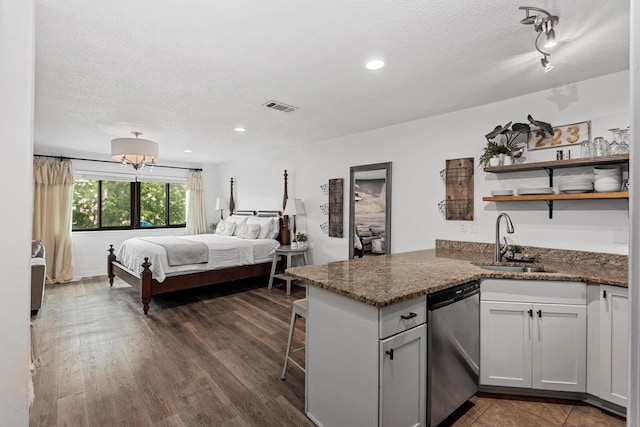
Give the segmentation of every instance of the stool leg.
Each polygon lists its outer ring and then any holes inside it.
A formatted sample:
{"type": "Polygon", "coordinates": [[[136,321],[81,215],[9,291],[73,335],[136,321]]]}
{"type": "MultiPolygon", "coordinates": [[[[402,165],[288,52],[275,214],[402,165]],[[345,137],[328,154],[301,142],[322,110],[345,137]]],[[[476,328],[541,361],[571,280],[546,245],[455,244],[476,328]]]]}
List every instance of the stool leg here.
{"type": "Polygon", "coordinates": [[[295,309],[292,309],[292,314],[288,341],[285,358],[283,370],[281,377],[282,380],[285,380],[287,367],[291,349],[294,333],[297,316],[296,312],[295,314],[295,309]]]}
{"type": "Polygon", "coordinates": [[[278,259],[278,254],[276,253],[274,253],[274,257],[272,263],[272,264],[269,281],[268,285],[268,289],[272,289],[273,281],[277,263],[278,259]]]}

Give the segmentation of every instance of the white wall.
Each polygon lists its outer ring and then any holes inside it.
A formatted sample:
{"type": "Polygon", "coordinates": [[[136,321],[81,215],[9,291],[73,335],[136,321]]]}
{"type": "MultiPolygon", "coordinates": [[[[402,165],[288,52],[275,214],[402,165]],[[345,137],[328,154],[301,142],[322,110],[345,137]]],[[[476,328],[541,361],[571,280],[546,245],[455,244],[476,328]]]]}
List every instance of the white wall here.
{"type": "MultiPolygon", "coordinates": [[[[106,274],[106,261],[109,245],[113,244],[116,249],[128,238],[158,235],[185,235],[185,228],[178,228],[174,229],[155,229],[100,231],[72,232],[73,245],[74,279],[102,275],[106,274]]],[[[182,164],[174,166],[201,168],[205,187],[205,197],[207,224],[219,221],[219,211],[213,210],[216,197],[222,197],[218,192],[220,187],[217,168],[213,165],[186,165],[182,164]]],[[[85,171],[113,173],[121,173],[134,174],[133,170],[129,165],[123,170],[119,165],[73,160],[73,167],[75,172],[85,171]]],[[[189,171],[181,169],[157,168],[152,172],[142,172],[137,175],[148,175],[158,179],[170,179],[176,177],[187,177],[189,171]]],[[[55,153],[58,155],[66,153],[55,153]]]]}
{"type": "MultiPolygon", "coordinates": [[[[334,139],[275,153],[262,154],[258,157],[220,165],[220,181],[226,183],[232,175],[237,183],[237,208],[242,209],[263,209],[282,206],[282,170],[288,169],[290,173],[289,196],[303,199],[308,214],[299,221],[299,228],[308,228],[314,263],[347,258],[348,182],[350,166],[393,161],[393,175],[392,252],[402,252],[433,247],[436,238],[492,242],[494,237],[494,222],[499,211],[509,212],[517,232],[511,238],[519,244],[627,254],[627,244],[614,243],[614,235],[625,234],[629,224],[626,200],[556,202],[553,219],[549,221],[546,202],[490,203],[482,201],[482,195],[489,195],[491,189],[534,183],[549,184],[545,172],[493,175],[476,168],[475,189],[475,222],[445,221],[437,210],[437,203],[445,198],[445,186],[438,174],[449,158],[472,157],[478,158],[485,144],[484,135],[497,125],[512,121],[526,121],[527,114],[557,126],[591,119],[592,137],[602,135],[609,138],[608,128],[628,126],[629,122],[629,72],[622,72],[483,106],[334,139]],[[321,233],[320,224],[328,220],[318,207],[328,200],[319,187],[331,178],[345,178],[344,238],[331,238],[321,233]],[[459,231],[464,224],[466,232],[459,231]]],[[[530,160],[555,160],[555,150],[549,149],[527,153],[530,160]]]]}
{"type": "Polygon", "coordinates": [[[0,115],[2,122],[0,129],[0,140],[3,156],[7,160],[0,169],[0,179],[3,183],[3,199],[5,203],[0,224],[3,243],[0,247],[0,269],[2,276],[0,289],[0,424],[8,426],[27,426],[29,421],[27,392],[30,358],[29,322],[30,302],[30,249],[33,196],[33,178],[32,171],[34,44],[34,7],[32,1],[0,0],[0,105],[0,115]]]}

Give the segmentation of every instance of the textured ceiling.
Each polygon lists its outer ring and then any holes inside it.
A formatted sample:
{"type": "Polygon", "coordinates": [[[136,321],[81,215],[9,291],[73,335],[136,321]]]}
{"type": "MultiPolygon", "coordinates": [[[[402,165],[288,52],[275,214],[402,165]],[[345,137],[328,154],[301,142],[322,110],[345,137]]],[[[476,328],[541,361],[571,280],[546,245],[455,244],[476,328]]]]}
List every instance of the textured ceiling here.
{"type": "Polygon", "coordinates": [[[82,154],[108,158],[110,138],[125,137],[135,130],[160,143],[161,162],[222,162],[262,150],[273,150],[318,141],[493,102],[629,68],[629,1],[582,0],[578,1],[446,0],[291,1],[127,0],[36,0],[36,55],[35,152],[69,155],[82,154]],[[545,75],[533,47],[535,30],[518,22],[524,17],[519,5],[543,7],[561,18],[556,30],[559,43],[552,51],[554,70],[545,75]],[[294,113],[281,113],[261,106],[271,98],[300,108],[294,113]],[[389,65],[376,72],[363,69],[364,60],[374,56],[384,57],[389,65]],[[249,130],[241,134],[232,130],[241,124],[249,130]]]}

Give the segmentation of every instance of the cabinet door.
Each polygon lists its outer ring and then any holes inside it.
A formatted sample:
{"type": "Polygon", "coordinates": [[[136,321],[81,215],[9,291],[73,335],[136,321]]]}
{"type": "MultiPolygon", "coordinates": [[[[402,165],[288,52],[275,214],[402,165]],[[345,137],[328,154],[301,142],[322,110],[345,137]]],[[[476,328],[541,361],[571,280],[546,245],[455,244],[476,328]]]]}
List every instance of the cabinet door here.
{"type": "Polygon", "coordinates": [[[526,388],[531,387],[532,381],[531,361],[532,353],[532,305],[527,303],[519,303],[482,301],[480,305],[480,384],[487,385],[506,386],[526,388]]]}
{"type": "Polygon", "coordinates": [[[534,316],[533,361],[533,378],[532,387],[536,389],[581,392],[586,392],[586,306],[580,305],[545,304],[533,304],[534,316]]]}
{"type": "Polygon", "coordinates": [[[426,426],[426,353],[427,349],[426,336],[426,325],[424,324],[407,331],[380,341],[380,385],[379,394],[380,404],[379,425],[403,427],[407,426],[426,426]]]}
{"type": "Polygon", "coordinates": [[[625,407],[627,406],[628,365],[629,338],[628,333],[628,306],[627,289],[609,286],[601,286],[600,297],[600,398],[625,407]]]}

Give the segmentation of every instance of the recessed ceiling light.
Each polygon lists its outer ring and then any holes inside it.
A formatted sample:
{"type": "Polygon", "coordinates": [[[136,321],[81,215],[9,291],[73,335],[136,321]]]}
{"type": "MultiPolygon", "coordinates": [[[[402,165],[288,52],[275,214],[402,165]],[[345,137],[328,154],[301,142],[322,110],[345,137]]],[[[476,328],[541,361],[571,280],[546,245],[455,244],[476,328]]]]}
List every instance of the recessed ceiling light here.
{"type": "Polygon", "coordinates": [[[378,70],[382,68],[386,65],[384,60],[380,59],[371,59],[365,63],[365,68],[369,69],[370,70],[378,70]]]}
{"type": "Polygon", "coordinates": [[[245,128],[241,127],[238,127],[234,128],[234,131],[239,132],[245,132],[246,130],[245,128]]]}
{"type": "Polygon", "coordinates": [[[185,148],[184,153],[192,153],[192,150],[190,149],[186,149],[185,148]]]}

